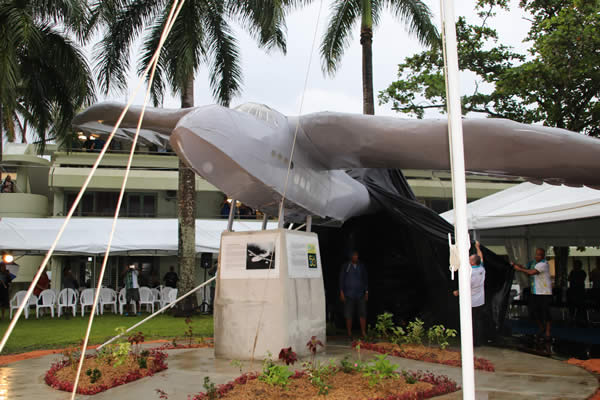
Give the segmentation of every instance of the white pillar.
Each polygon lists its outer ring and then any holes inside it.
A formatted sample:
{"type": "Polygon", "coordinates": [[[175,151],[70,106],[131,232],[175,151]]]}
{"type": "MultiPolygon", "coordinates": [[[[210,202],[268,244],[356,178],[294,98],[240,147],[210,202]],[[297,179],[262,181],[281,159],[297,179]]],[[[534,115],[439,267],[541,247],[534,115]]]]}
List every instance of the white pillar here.
{"type": "Polygon", "coordinates": [[[463,399],[474,400],[475,394],[472,325],[471,300],[471,290],[470,285],[471,269],[469,261],[469,254],[470,242],[468,233],[466,183],[460,94],[458,60],[454,8],[453,0],[441,0],[442,23],[444,39],[444,52],[446,68],[446,82],[447,94],[450,153],[455,219],[455,238],[459,253],[460,260],[459,277],[459,290],[462,372],[463,399]]]}

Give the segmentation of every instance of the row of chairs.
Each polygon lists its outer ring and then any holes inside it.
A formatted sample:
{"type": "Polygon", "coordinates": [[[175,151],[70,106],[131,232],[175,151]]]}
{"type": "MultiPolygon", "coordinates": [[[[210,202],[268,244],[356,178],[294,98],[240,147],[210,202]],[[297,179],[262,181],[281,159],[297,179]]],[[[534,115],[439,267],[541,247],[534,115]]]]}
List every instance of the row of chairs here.
{"type": "MultiPolygon", "coordinates": [[[[76,289],[65,288],[57,294],[54,290],[48,289],[41,292],[39,296],[32,295],[28,302],[28,306],[24,308],[25,319],[29,317],[30,308],[35,307],[36,313],[36,318],[39,318],[40,312],[49,308],[52,318],[54,318],[56,309],[59,318],[62,314],[64,310],[70,309],[74,317],[76,314],[78,304],[79,305],[82,318],[85,314],[85,308],[90,306],[90,312],[93,305],[94,299],[95,289],[83,289],[80,294],[76,289]]],[[[177,297],[177,289],[166,287],[159,289],[156,288],[140,287],[139,291],[140,295],[140,308],[145,306],[148,312],[154,312],[155,304],[161,308],[175,301],[177,297]]],[[[121,289],[118,294],[115,290],[108,288],[102,288],[100,292],[99,304],[96,310],[97,314],[103,314],[107,306],[116,314],[118,309],[121,316],[124,312],[124,307],[126,304],[126,289],[121,289]]],[[[10,318],[12,318],[13,311],[19,308],[25,299],[26,291],[18,291],[13,297],[10,303],[10,318]]],[[[134,312],[137,312],[137,304],[131,302],[134,307],[134,312]]]]}

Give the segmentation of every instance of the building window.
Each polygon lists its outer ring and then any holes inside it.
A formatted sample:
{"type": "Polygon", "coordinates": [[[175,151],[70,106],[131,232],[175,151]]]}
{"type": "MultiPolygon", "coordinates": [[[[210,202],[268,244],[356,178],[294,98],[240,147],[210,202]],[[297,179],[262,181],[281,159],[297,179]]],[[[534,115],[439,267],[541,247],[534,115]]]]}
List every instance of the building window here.
{"type": "MultiPolygon", "coordinates": [[[[114,216],[115,210],[119,195],[119,192],[89,192],[84,194],[77,208],[74,213],[74,216],[83,217],[109,217],[114,216]]],[[[149,218],[156,217],[156,193],[125,193],[120,214],[121,217],[142,217],[149,218]]],[[[68,213],[77,196],[76,192],[69,192],[65,194],[65,215],[68,213]]]]}

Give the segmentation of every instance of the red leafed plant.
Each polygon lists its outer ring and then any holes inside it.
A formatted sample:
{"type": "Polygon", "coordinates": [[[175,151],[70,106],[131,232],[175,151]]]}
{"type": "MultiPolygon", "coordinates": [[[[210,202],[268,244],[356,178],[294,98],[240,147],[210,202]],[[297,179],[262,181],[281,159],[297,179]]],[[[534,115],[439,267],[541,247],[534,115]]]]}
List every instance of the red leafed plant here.
{"type": "Polygon", "coordinates": [[[292,350],[292,346],[288,348],[282,348],[279,354],[279,360],[280,360],[284,361],[286,365],[292,365],[298,360],[297,358],[297,354],[292,350]]]}
{"type": "Polygon", "coordinates": [[[319,340],[318,340],[316,336],[312,336],[310,340],[306,343],[308,344],[306,345],[311,353],[311,354],[315,355],[317,351],[319,346],[322,347],[324,347],[323,343],[319,340]]]}

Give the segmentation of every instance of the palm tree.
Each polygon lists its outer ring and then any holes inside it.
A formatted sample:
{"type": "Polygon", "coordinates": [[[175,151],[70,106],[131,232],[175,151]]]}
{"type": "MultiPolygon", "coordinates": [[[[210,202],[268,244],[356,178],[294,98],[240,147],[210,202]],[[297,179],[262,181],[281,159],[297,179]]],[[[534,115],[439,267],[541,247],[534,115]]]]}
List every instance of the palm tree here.
{"type": "Polygon", "coordinates": [[[352,29],[359,18],[361,22],[360,41],[362,50],[363,114],[374,114],[373,72],[372,53],[373,27],[379,23],[382,11],[386,8],[393,13],[395,17],[407,23],[409,33],[416,35],[419,41],[424,44],[431,45],[439,40],[438,32],[431,20],[431,14],[427,6],[421,0],[334,0],[331,9],[331,14],[327,30],[322,40],[321,49],[321,54],[323,65],[323,71],[331,76],[335,74],[340,64],[345,50],[350,44],[350,37],[352,29]]]}
{"type": "Polygon", "coordinates": [[[91,103],[94,99],[94,85],[87,62],[73,38],[82,39],[83,25],[89,13],[85,1],[79,0],[48,0],[44,1],[22,0],[2,0],[0,4],[0,160],[1,158],[1,142],[4,135],[12,142],[19,134],[22,141],[26,141],[28,126],[38,135],[41,152],[47,140],[56,140],[61,141],[69,139],[71,134],[71,121],[79,108],[91,103]]]}
{"type": "MultiPolygon", "coordinates": [[[[208,66],[210,84],[214,98],[222,105],[228,106],[233,97],[240,93],[242,76],[239,50],[230,25],[230,18],[240,22],[245,29],[258,40],[259,46],[267,49],[278,48],[285,52],[285,13],[303,1],[296,0],[186,0],[164,45],[151,88],[151,94],[155,105],[160,104],[167,87],[180,95],[182,109],[194,106],[194,77],[201,65],[208,66]]],[[[93,10],[93,24],[106,24],[106,32],[97,49],[98,68],[101,87],[107,93],[113,84],[122,90],[127,84],[126,73],[129,68],[130,48],[136,37],[145,31],[142,53],[139,62],[139,70],[143,71],[148,66],[157,47],[173,0],[103,0],[93,10]]],[[[180,160],[179,167],[178,205],[179,236],[180,292],[185,293],[194,288],[195,257],[195,174],[180,160]]],[[[193,302],[183,305],[186,313],[194,306],[193,302]]]]}

